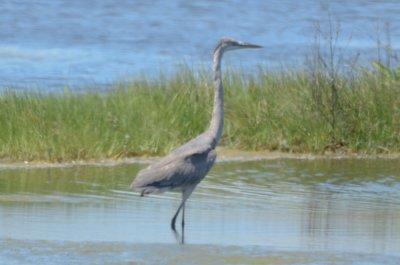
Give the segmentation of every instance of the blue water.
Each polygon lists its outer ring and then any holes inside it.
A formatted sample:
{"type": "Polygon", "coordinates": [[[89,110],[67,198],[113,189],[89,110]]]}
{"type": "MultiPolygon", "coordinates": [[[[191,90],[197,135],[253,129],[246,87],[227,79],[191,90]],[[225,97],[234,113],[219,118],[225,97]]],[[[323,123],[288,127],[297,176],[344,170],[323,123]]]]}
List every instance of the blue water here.
{"type": "Polygon", "coordinates": [[[342,0],[322,1],[315,0],[297,1],[293,0],[279,1],[213,1],[209,0],[193,1],[172,0],[168,1],[127,1],[54,0],[18,1],[7,0],[0,3],[0,88],[8,87],[21,88],[39,88],[47,90],[58,90],[67,85],[73,88],[86,87],[94,88],[103,87],[113,82],[126,80],[142,74],[157,75],[161,70],[167,73],[172,72],[178,64],[185,62],[191,67],[208,66],[211,51],[216,41],[222,36],[229,36],[263,45],[266,48],[261,51],[244,51],[233,53],[227,56],[227,61],[235,67],[251,69],[258,65],[274,67],[301,65],[312,48],[315,23],[320,22],[324,31],[328,29],[326,22],[330,15],[334,21],[341,21],[341,37],[338,44],[345,52],[360,53],[360,58],[373,58],[377,57],[376,46],[377,35],[384,39],[383,25],[387,21],[390,25],[392,49],[400,49],[400,1],[359,0],[347,1],[342,0]]]}

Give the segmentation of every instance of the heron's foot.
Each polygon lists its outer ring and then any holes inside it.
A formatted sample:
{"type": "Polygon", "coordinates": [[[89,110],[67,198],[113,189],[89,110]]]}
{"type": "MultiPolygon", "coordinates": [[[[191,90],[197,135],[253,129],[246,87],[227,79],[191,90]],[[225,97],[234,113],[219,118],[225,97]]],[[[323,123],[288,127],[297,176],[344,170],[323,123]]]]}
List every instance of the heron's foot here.
{"type": "Polygon", "coordinates": [[[177,243],[181,245],[185,244],[184,239],[184,234],[182,231],[182,235],[177,231],[174,230],[172,231],[173,233],[177,243]]]}

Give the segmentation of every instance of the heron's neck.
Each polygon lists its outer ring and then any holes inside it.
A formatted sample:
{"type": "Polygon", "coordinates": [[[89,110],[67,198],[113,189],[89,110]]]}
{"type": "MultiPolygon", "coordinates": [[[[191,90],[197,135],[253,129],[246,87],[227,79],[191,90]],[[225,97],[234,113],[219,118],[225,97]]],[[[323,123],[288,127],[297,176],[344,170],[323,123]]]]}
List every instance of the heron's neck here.
{"type": "Polygon", "coordinates": [[[223,107],[223,99],[224,95],[223,90],[221,72],[221,61],[223,52],[219,48],[214,52],[213,61],[213,79],[215,88],[214,97],[214,103],[212,117],[208,131],[208,132],[212,139],[213,149],[217,146],[220,140],[223,130],[223,118],[224,114],[223,107]]]}

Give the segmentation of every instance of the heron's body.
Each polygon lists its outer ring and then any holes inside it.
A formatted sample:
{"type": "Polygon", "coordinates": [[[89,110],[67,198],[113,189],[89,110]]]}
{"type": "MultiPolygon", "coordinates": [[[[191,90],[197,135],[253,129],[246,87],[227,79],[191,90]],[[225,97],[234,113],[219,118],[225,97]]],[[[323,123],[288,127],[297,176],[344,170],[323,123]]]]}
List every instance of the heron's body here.
{"type": "Polygon", "coordinates": [[[176,149],[163,158],[144,169],[139,172],[133,183],[133,187],[140,191],[142,195],[153,193],[163,192],[169,190],[176,190],[183,191],[186,189],[196,185],[202,180],[211,168],[214,163],[216,157],[215,148],[211,143],[209,135],[204,133],[176,149]]]}
{"type": "MultiPolygon", "coordinates": [[[[213,67],[215,91],[213,113],[209,128],[205,132],[174,150],[168,155],[144,169],[140,171],[132,183],[130,187],[140,192],[142,196],[146,194],[163,192],[170,190],[177,190],[182,192],[182,201],[177,211],[172,220],[171,225],[172,229],[175,230],[175,221],[179,212],[185,205],[186,201],[196,186],[207,174],[213,165],[216,159],[216,154],[215,149],[219,142],[223,131],[223,90],[221,74],[221,61],[224,51],[242,48],[259,48],[260,46],[244,43],[237,42],[231,39],[223,38],[218,44],[214,51],[213,60],[213,67]]],[[[184,212],[182,218],[182,228],[184,225],[184,212]]]]}

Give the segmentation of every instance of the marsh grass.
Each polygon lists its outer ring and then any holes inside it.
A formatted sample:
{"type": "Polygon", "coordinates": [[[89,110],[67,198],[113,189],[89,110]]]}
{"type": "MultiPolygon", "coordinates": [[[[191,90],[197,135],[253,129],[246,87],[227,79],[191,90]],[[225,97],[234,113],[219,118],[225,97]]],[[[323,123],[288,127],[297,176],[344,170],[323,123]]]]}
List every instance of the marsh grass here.
{"type": "MultiPolygon", "coordinates": [[[[0,97],[0,158],[20,161],[27,160],[64,161],[109,158],[118,158],[145,155],[157,155],[164,154],[207,128],[212,107],[213,87],[208,72],[195,73],[186,68],[170,78],[143,79],[123,84],[117,84],[108,92],[88,92],[81,94],[73,93],[67,90],[58,94],[48,94],[8,91],[2,93],[0,97]]],[[[400,151],[400,69],[387,68],[378,62],[371,68],[359,68],[350,74],[335,74],[335,107],[332,111],[332,76],[325,70],[303,71],[269,72],[262,69],[252,75],[230,71],[225,76],[225,127],[222,145],[231,148],[243,150],[273,150],[308,153],[343,152],[375,153],[400,151]],[[336,122],[332,126],[333,114],[336,122]]]]}
{"type": "MultiPolygon", "coordinates": [[[[304,153],[351,152],[372,154],[379,153],[400,153],[400,69],[397,55],[393,50],[390,41],[390,27],[388,23],[378,29],[376,41],[377,57],[367,68],[357,64],[358,55],[344,57],[343,44],[347,42],[340,33],[340,24],[330,18],[323,24],[315,25],[314,44],[303,69],[276,71],[269,71],[261,67],[253,75],[228,69],[224,75],[225,99],[225,125],[222,145],[229,148],[248,151],[255,150],[277,151],[304,153]]],[[[107,92],[90,92],[76,93],[67,89],[62,93],[19,92],[14,90],[3,90],[0,94],[0,159],[16,161],[65,161],[155,155],[162,155],[193,137],[207,128],[211,113],[214,92],[210,72],[203,70],[194,71],[187,67],[180,67],[176,74],[166,77],[162,74],[152,79],[143,77],[131,82],[116,84],[107,92]]]]}

